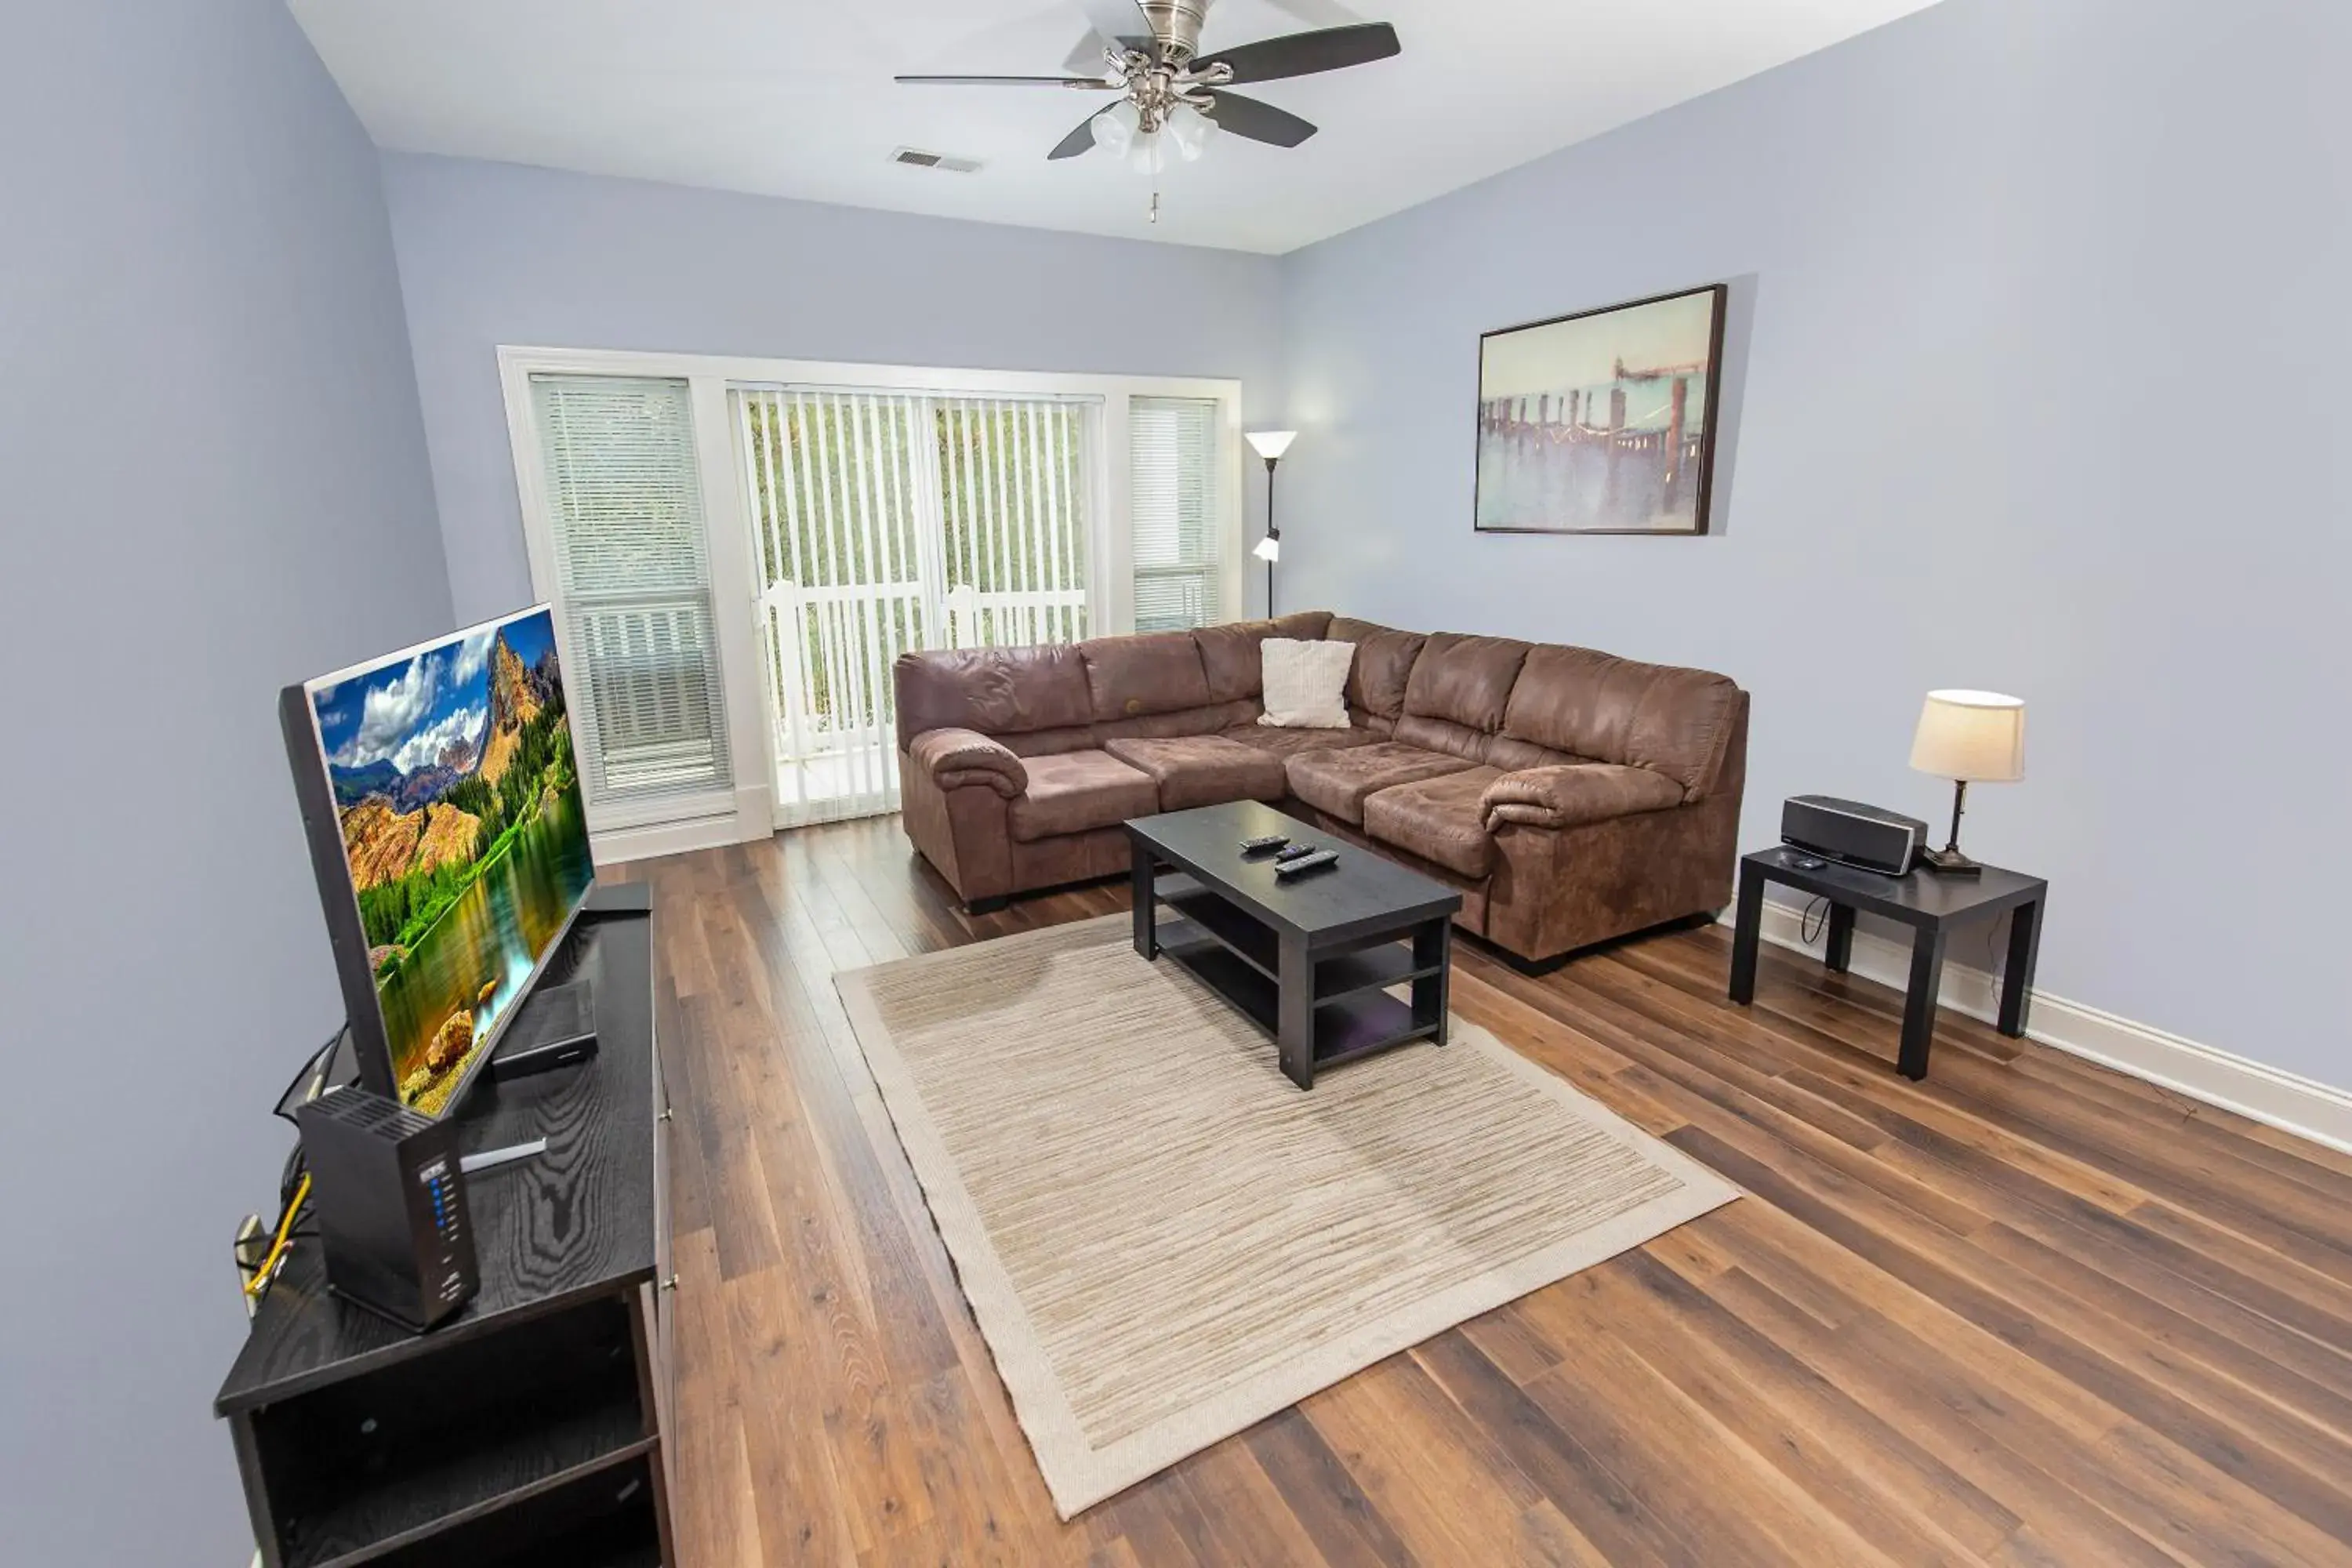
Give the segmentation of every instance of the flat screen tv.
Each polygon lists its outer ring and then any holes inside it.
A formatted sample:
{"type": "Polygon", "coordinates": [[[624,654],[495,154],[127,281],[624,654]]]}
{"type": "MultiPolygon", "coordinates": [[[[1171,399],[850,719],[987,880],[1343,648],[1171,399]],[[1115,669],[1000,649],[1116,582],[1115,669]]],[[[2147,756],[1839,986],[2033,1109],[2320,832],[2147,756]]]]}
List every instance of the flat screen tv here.
{"type": "Polygon", "coordinates": [[[541,605],[284,689],[281,716],[363,1085],[430,1116],[452,1109],[568,934],[595,876],[551,613],[541,605]]]}

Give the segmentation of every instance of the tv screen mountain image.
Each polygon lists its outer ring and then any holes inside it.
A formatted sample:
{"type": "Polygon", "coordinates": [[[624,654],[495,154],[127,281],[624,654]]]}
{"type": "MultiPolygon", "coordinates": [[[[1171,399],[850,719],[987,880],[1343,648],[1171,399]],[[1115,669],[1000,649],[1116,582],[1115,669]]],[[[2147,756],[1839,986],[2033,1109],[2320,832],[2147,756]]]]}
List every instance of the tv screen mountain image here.
{"type": "Polygon", "coordinates": [[[428,1114],[438,1114],[529,984],[548,946],[564,927],[594,876],[551,614],[540,609],[312,688],[311,697],[401,1100],[428,1114]]]}

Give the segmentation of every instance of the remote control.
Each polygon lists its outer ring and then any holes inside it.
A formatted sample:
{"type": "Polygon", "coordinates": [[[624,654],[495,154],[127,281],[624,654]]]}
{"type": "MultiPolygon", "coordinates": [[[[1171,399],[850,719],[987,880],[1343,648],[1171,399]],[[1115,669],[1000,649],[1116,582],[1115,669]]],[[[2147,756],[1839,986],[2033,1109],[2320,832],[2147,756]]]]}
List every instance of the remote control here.
{"type": "Polygon", "coordinates": [[[1316,851],[1316,847],[1305,844],[1291,844],[1276,854],[1276,858],[1278,866],[1286,865],[1316,851]]]}
{"type": "Polygon", "coordinates": [[[1296,858],[1276,864],[1277,877],[1286,877],[1302,871],[1335,863],[1338,858],[1335,850],[1324,847],[1296,858]]]}
{"type": "Polygon", "coordinates": [[[1241,841],[1240,849],[1245,855],[1255,855],[1280,848],[1289,842],[1286,835],[1267,835],[1241,841]]]}

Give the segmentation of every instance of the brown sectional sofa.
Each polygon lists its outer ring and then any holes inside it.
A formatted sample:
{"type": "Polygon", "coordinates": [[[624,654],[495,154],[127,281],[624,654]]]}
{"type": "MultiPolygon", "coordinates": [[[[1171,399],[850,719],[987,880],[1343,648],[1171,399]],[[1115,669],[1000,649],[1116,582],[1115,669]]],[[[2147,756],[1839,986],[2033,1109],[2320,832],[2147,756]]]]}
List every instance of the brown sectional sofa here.
{"type": "Polygon", "coordinates": [[[989,908],[1019,892],[1125,872],[1129,851],[1119,825],[1134,816],[1255,798],[1463,889],[1459,925],[1531,963],[1664,921],[1716,911],[1730,900],[1745,763],[1748,696],[1720,674],[1633,662],[1591,650],[1495,637],[1403,632],[1319,611],[1178,633],[1106,637],[1076,645],[906,654],[894,668],[906,832],[970,908],[989,908]],[[1346,691],[1352,726],[1345,731],[1261,727],[1260,642],[1269,636],[1349,640],[1357,646],[1346,691]]]}

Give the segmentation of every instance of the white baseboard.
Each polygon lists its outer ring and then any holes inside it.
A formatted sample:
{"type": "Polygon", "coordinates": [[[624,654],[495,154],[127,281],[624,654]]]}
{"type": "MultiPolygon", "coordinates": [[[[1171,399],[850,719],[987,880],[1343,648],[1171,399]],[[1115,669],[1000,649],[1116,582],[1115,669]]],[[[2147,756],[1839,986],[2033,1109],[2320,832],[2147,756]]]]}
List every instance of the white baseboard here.
{"type": "MultiPolygon", "coordinates": [[[[2174,1091],[2346,1152],[2352,1152],[2352,1093],[2037,989],[2029,1012],[2029,1037],[2174,1091]]],[[[1939,997],[1941,1005],[1989,1024],[1997,1019],[2000,977],[1948,960],[1939,997]]],[[[1851,972],[1900,991],[1908,984],[1908,945],[1859,930],[1853,936],[1851,972]]],[[[1781,947],[1816,953],[1823,935],[1806,944],[1800,910],[1767,900],[1761,936],[1781,947]]]]}
{"type": "Polygon", "coordinates": [[[703,814],[673,820],[655,819],[591,829],[592,850],[598,864],[611,865],[767,838],[773,833],[773,790],[767,785],[738,786],[730,800],[720,795],[716,810],[700,801],[684,804],[704,804],[703,814]]]}
{"type": "Polygon", "coordinates": [[[671,823],[601,831],[593,836],[593,851],[598,863],[610,865],[734,844],[769,836],[770,830],[755,822],[747,822],[738,814],[730,814],[671,823]]]}

